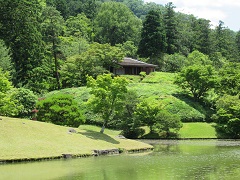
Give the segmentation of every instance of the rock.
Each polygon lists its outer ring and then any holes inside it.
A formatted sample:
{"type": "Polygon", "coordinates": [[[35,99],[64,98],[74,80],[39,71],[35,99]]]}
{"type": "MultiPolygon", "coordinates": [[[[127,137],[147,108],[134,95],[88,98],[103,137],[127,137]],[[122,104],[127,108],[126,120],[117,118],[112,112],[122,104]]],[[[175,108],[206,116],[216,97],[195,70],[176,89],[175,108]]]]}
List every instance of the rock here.
{"type": "Polygon", "coordinates": [[[119,154],[119,149],[107,149],[105,150],[95,150],[93,151],[93,155],[98,156],[102,155],[106,155],[119,154]]]}
{"type": "Polygon", "coordinates": [[[69,128],[68,131],[70,133],[77,133],[77,131],[75,129],[71,128],[69,128]]]}
{"type": "Polygon", "coordinates": [[[117,135],[116,138],[123,139],[127,139],[122,135],[117,135]]]}
{"type": "Polygon", "coordinates": [[[72,154],[62,154],[63,158],[67,159],[72,158],[72,154]]]}

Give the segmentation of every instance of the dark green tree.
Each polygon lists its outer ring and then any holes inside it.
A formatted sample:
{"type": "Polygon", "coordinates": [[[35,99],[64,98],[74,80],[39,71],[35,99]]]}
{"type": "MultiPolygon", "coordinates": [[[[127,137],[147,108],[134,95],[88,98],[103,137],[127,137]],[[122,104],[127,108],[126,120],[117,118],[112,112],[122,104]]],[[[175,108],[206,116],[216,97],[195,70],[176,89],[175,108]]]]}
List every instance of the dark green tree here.
{"type": "Polygon", "coordinates": [[[11,53],[12,61],[15,72],[13,80],[13,84],[16,86],[23,86],[27,84],[35,76],[32,72],[33,69],[40,66],[44,57],[44,50],[45,52],[44,44],[42,40],[42,36],[40,30],[40,24],[38,20],[40,15],[41,9],[38,0],[15,0],[11,1],[7,0],[5,1],[0,1],[0,22],[1,26],[0,31],[0,38],[4,40],[7,46],[11,49],[11,53]]]}
{"type": "Polygon", "coordinates": [[[151,61],[151,63],[156,63],[156,59],[157,59],[164,53],[166,45],[166,38],[165,31],[162,19],[161,20],[160,12],[152,10],[147,15],[143,23],[143,27],[141,35],[141,39],[138,48],[138,53],[140,57],[148,58],[149,57],[151,61]]]}
{"type": "Polygon", "coordinates": [[[238,56],[240,56],[240,30],[239,30],[236,35],[236,43],[238,52],[238,56]]]}
{"type": "Polygon", "coordinates": [[[196,50],[197,50],[207,55],[210,55],[212,52],[211,31],[210,26],[210,21],[205,19],[203,19],[199,18],[201,19],[196,19],[193,23],[193,35],[194,45],[193,49],[196,50]]]}
{"type": "Polygon", "coordinates": [[[222,53],[222,55],[231,61],[239,61],[238,52],[236,41],[236,33],[228,28],[224,27],[224,22],[220,21],[219,20],[219,24],[216,28],[214,32],[215,38],[214,40],[215,44],[215,51],[222,53]]]}
{"type": "Polygon", "coordinates": [[[63,125],[78,127],[83,121],[84,123],[84,117],[82,112],[79,108],[78,104],[72,95],[66,94],[56,94],[51,96],[37,102],[36,107],[38,111],[37,114],[37,118],[39,121],[50,122],[51,122],[58,125],[63,125]]]}
{"type": "Polygon", "coordinates": [[[176,53],[178,48],[177,45],[177,26],[176,17],[174,9],[175,7],[171,1],[170,3],[166,4],[165,9],[166,7],[166,11],[164,15],[164,20],[166,32],[166,53],[168,54],[172,54],[176,53]]]}
{"type": "Polygon", "coordinates": [[[7,71],[14,70],[11,68],[13,68],[12,66],[10,53],[10,49],[6,47],[6,46],[3,40],[0,40],[0,67],[3,71],[7,71]]]}
{"type": "Polygon", "coordinates": [[[56,79],[57,89],[59,89],[61,88],[59,71],[59,66],[60,68],[59,62],[59,58],[62,54],[59,47],[60,42],[59,37],[59,36],[63,34],[64,26],[64,22],[63,18],[60,14],[60,12],[55,9],[56,8],[49,6],[51,7],[45,7],[42,13],[42,28],[43,38],[48,45],[49,50],[52,54],[52,56],[54,60],[54,76],[56,79]]]}

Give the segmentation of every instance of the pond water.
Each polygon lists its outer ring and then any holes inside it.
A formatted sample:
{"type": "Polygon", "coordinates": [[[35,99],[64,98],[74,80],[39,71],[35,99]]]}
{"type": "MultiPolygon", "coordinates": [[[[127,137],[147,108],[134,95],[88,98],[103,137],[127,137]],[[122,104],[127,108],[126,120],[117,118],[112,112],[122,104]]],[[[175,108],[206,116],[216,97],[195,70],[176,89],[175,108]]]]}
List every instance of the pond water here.
{"type": "Polygon", "coordinates": [[[0,165],[0,179],[14,180],[43,179],[63,180],[67,179],[74,180],[76,179],[85,180],[156,180],[193,179],[197,179],[236,180],[240,179],[240,141],[210,140],[182,140],[178,141],[170,140],[156,140],[152,141],[144,140],[148,143],[153,144],[155,148],[154,152],[131,154],[126,154],[110,156],[93,157],[87,158],[60,160],[27,163],[7,164],[0,165]]]}

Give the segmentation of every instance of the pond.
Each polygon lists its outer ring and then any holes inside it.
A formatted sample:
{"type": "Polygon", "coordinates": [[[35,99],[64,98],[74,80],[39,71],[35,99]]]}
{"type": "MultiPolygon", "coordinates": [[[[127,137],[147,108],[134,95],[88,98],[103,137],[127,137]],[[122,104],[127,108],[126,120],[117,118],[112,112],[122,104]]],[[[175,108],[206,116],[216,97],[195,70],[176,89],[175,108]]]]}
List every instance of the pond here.
{"type": "Polygon", "coordinates": [[[190,179],[197,179],[236,180],[240,178],[240,141],[214,140],[145,140],[144,142],[153,144],[155,148],[154,152],[131,154],[126,154],[110,156],[105,156],[85,158],[36,162],[28,163],[6,164],[0,165],[0,179],[6,179],[11,180],[18,179],[22,179],[26,180],[31,179],[41,179],[66,180],[64,179],[97,180],[149,180],[190,179]]]}

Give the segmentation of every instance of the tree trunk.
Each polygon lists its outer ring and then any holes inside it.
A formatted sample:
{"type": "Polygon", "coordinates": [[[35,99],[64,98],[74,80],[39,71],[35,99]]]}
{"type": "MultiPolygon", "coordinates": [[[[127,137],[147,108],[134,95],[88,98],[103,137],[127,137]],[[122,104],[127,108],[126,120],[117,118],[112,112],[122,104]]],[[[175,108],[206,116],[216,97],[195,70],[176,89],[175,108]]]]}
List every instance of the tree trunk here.
{"type": "Polygon", "coordinates": [[[104,133],[105,127],[104,123],[100,131],[100,133],[104,133]]]}

